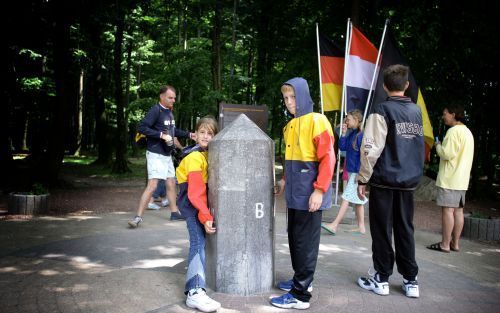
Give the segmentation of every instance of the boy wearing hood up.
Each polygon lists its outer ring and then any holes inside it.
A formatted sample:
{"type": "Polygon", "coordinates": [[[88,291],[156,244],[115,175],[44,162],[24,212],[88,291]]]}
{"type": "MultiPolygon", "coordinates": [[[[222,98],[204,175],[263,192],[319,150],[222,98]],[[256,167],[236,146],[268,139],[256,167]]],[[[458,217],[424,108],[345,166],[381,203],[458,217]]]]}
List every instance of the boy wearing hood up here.
{"type": "Polygon", "coordinates": [[[320,239],[322,210],[330,208],[332,204],[332,192],[331,183],[335,163],[334,140],[331,124],[324,115],[313,112],[313,103],[309,92],[309,88],[306,80],[302,78],[293,78],[282,85],[281,90],[284,102],[288,111],[293,117],[284,128],[284,140],[286,146],[284,176],[279,183],[277,195],[282,194],[285,190],[286,203],[288,210],[288,239],[294,276],[291,280],[278,283],[278,288],[289,292],[271,299],[271,304],[277,307],[286,308],[305,309],[309,308],[313,281],[317,261],[320,239]]]}

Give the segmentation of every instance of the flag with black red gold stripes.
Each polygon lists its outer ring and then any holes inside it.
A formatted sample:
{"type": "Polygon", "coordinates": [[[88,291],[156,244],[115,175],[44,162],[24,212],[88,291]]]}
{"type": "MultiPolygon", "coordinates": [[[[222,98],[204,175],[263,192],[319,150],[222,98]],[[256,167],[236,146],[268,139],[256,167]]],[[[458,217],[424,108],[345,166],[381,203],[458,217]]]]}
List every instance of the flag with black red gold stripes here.
{"type": "MultiPolygon", "coordinates": [[[[383,71],[387,66],[395,64],[401,64],[409,67],[408,63],[401,53],[391,32],[388,30],[381,48],[381,58],[380,67],[381,69],[378,76],[371,107],[370,105],[370,110],[374,104],[384,101],[386,99],[387,95],[383,88],[383,71]]],[[[421,90],[417,84],[410,67],[409,78],[408,76],[409,86],[406,91],[405,95],[411,98],[413,102],[417,104],[421,109],[422,112],[423,128],[425,144],[426,160],[429,161],[430,151],[433,146],[434,142],[433,130],[430,121],[427,109],[422,95],[421,90]]]]}
{"type": "Polygon", "coordinates": [[[324,111],[333,111],[341,109],[343,79],[344,73],[344,52],[327,37],[321,33],[319,33],[319,42],[321,73],[322,95],[324,111]]]}

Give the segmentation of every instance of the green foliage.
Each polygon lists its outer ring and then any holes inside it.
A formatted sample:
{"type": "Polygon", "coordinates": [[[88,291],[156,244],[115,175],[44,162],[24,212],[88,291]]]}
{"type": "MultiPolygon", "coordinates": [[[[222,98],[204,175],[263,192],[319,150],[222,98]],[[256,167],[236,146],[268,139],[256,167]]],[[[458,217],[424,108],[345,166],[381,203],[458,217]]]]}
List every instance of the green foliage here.
{"type": "Polygon", "coordinates": [[[28,193],[31,195],[40,195],[47,194],[48,192],[48,190],[40,183],[34,183],[30,192],[28,193]]]}
{"type": "Polygon", "coordinates": [[[34,77],[30,78],[21,78],[19,83],[22,90],[26,92],[29,91],[36,91],[41,89],[43,85],[43,81],[41,78],[37,77],[34,77]]]}
{"type": "MultiPolygon", "coordinates": [[[[14,112],[27,112],[32,120],[16,120],[14,127],[18,138],[31,138],[33,134],[22,134],[27,125],[36,131],[40,123],[44,128],[70,119],[76,125],[80,74],[83,73],[83,135],[90,150],[101,144],[96,135],[96,120],[103,119],[108,128],[104,136],[111,137],[116,126],[115,86],[112,76],[117,9],[125,11],[125,29],[121,70],[128,105],[125,109],[129,129],[133,129],[150,107],[156,103],[160,86],[170,84],[178,90],[174,112],[178,128],[189,129],[197,117],[209,114],[217,116],[218,104],[222,101],[230,103],[265,104],[269,109],[269,135],[275,139],[279,138],[286,120],[279,90],[281,84],[292,77],[301,76],[308,80],[312,97],[319,112],[319,88],[315,24],[339,46],[344,47],[347,16],[352,18],[368,38],[378,47],[386,17],[391,19],[390,26],[403,54],[408,60],[425,99],[435,134],[443,138],[446,130],[441,121],[441,111],[446,103],[460,103],[465,105],[469,119],[468,123],[476,139],[476,175],[491,175],[498,163],[498,129],[494,114],[498,84],[495,62],[499,41],[491,38],[500,4],[495,2],[472,2],[459,5],[449,1],[362,1],[346,2],[313,0],[309,1],[261,0],[237,1],[215,1],[196,0],[176,1],[153,0],[149,1],[122,1],[72,2],[65,20],[69,23],[69,38],[66,44],[72,65],[61,75],[66,93],[61,99],[56,92],[56,66],[59,55],[55,52],[60,43],[59,33],[55,34],[57,12],[65,12],[69,2],[56,2],[49,6],[42,6],[36,1],[31,1],[30,10],[13,11],[7,18],[16,34],[6,39],[10,54],[7,59],[8,103],[12,103],[6,116],[17,116],[14,112]],[[213,41],[215,29],[215,3],[220,4],[220,67],[221,88],[215,88],[213,63],[215,55],[213,41]],[[56,112],[54,103],[63,99],[68,103],[64,109],[56,112]],[[96,117],[96,108],[104,99],[105,109],[101,116],[96,117]],[[21,28],[17,26],[19,20],[26,21],[21,28]]],[[[58,143],[75,141],[77,129],[64,129],[68,137],[58,143]]],[[[44,142],[38,152],[47,151],[48,144],[44,142]]],[[[437,167],[438,158],[433,157],[432,169],[437,167]]]]}
{"type": "Polygon", "coordinates": [[[471,215],[472,218],[487,219],[490,217],[486,216],[480,212],[473,212],[471,215]]]}
{"type": "Polygon", "coordinates": [[[25,56],[32,60],[36,60],[41,58],[44,56],[40,54],[35,52],[35,51],[28,49],[20,49],[19,54],[21,56],[25,56]]]}

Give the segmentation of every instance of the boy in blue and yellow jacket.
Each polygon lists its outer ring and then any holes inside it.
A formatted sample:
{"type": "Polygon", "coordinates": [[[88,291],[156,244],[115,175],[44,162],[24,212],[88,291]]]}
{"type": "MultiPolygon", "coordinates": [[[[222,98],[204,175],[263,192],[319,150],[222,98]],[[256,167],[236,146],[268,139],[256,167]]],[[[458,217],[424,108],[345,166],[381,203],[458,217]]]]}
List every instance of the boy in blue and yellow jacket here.
{"type": "Polygon", "coordinates": [[[334,139],[331,124],[324,115],[313,112],[313,103],[309,92],[309,88],[306,80],[302,78],[293,78],[282,85],[281,90],[284,102],[289,113],[294,116],[284,128],[284,138],[286,146],[284,176],[279,185],[278,195],[285,191],[286,203],[288,210],[288,238],[294,276],[291,280],[279,283],[277,287],[289,293],[271,299],[271,304],[281,308],[307,309],[310,305],[311,292],[318,254],[321,228],[322,210],[330,208],[332,203],[332,192],[331,184],[335,161],[334,146],[334,139]]]}

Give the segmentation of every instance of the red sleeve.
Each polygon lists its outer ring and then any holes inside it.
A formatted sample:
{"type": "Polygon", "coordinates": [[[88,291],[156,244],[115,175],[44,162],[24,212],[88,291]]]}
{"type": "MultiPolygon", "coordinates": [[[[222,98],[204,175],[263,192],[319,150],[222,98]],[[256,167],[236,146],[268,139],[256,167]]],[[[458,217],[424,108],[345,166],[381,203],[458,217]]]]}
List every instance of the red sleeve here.
{"type": "Polygon", "coordinates": [[[187,179],[188,183],[188,198],[191,203],[198,211],[198,217],[199,221],[203,224],[207,221],[213,221],[213,218],[208,208],[207,201],[207,192],[206,185],[203,180],[202,173],[198,171],[194,172],[189,172],[187,179]]]}
{"type": "Polygon", "coordinates": [[[333,136],[329,134],[327,129],[314,138],[314,143],[316,147],[318,162],[319,160],[318,176],[316,181],[314,184],[314,188],[326,192],[331,185],[334,168],[336,159],[333,146],[334,142],[333,136]]]}

